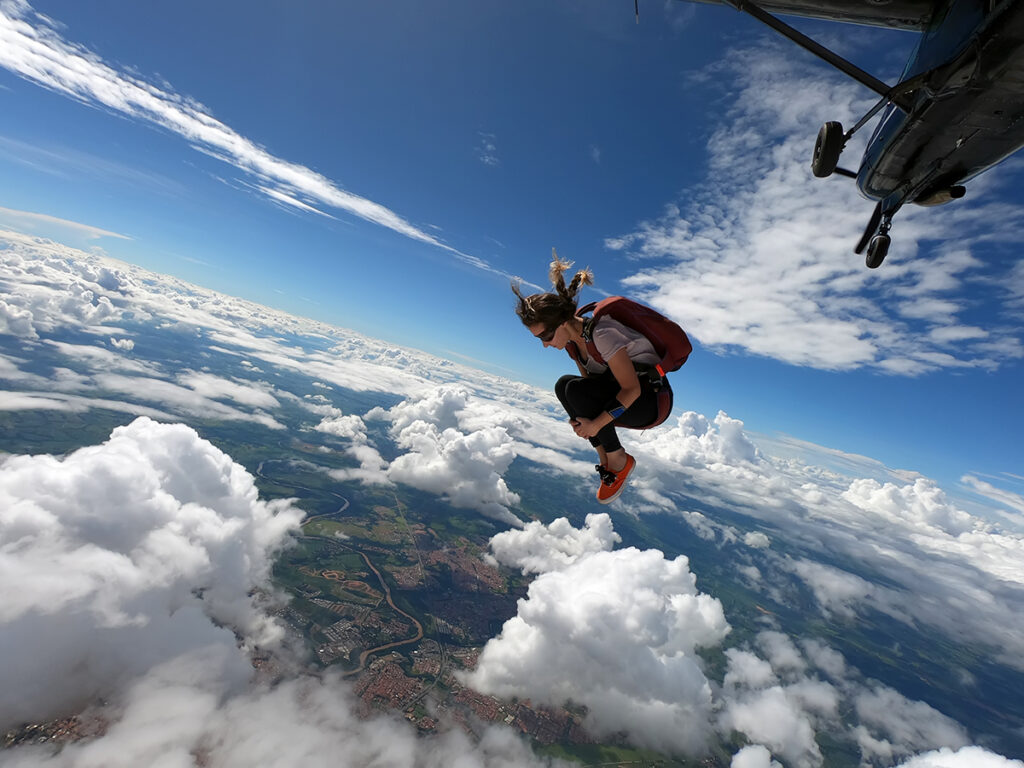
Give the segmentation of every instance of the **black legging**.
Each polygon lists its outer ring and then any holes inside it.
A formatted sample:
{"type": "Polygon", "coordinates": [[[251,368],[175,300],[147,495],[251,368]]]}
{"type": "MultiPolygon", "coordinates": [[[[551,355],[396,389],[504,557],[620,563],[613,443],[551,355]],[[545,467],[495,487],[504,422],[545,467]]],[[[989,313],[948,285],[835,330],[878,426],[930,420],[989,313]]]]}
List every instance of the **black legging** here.
{"type": "MultiPolygon", "coordinates": [[[[589,376],[569,375],[562,376],[555,385],[555,393],[571,419],[580,417],[594,419],[607,409],[608,404],[619,392],[621,388],[613,373],[609,370],[602,374],[589,376]]],[[[640,376],[641,394],[637,399],[618,419],[602,428],[590,441],[595,447],[600,446],[608,453],[622,448],[615,430],[616,425],[641,428],[650,425],[657,419],[658,411],[657,395],[646,376],[640,376]]]]}

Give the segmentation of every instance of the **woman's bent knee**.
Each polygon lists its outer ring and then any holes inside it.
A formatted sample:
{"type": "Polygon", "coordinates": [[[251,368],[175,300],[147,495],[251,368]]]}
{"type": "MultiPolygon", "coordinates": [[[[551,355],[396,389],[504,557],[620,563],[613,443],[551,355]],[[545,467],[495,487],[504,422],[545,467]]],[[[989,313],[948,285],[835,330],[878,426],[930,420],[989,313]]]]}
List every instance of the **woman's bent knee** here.
{"type": "Polygon", "coordinates": [[[558,396],[560,400],[564,398],[567,386],[575,379],[580,377],[566,374],[562,376],[555,384],[555,390],[556,396],[558,396]]]}

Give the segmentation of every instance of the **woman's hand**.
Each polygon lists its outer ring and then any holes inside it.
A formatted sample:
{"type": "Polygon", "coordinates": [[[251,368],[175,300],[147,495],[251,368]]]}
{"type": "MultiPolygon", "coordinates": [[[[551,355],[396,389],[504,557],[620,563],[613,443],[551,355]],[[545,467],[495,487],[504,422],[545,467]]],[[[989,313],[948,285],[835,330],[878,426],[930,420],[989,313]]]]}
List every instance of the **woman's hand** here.
{"type": "Polygon", "coordinates": [[[595,420],[583,418],[569,420],[576,434],[582,438],[590,438],[596,436],[601,427],[595,420]]]}

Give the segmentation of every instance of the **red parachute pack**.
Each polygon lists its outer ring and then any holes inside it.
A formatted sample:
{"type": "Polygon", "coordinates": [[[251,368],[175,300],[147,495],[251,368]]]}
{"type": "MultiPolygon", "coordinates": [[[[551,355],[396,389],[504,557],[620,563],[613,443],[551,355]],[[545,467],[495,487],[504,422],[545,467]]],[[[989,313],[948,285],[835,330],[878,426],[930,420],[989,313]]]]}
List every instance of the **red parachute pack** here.
{"type": "MultiPolygon", "coordinates": [[[[661,360],[655,367],[658,376],[651,373],[652,383],[658,394],[659,415],[657,420],[646,428],[657,426],[667,418],[672,408],[672,392],[665,379],[665,374],[678,369],[685,363],[692,350],[692,345],[683,329],[676,323],[650,307],[621,296],[614,296],[584,306],[577,311],[577,315],[584,323],[583,335],[589,357],[601,364],[607,364],[591,340],[591,331],[598,318],[608,315],[645,336],[651,343],[661,360]],[[590,318],[583,317],[591,312],[590,318]]],[[[565,348],[574,360],[579,357],[574,344],[565,348]]]]}

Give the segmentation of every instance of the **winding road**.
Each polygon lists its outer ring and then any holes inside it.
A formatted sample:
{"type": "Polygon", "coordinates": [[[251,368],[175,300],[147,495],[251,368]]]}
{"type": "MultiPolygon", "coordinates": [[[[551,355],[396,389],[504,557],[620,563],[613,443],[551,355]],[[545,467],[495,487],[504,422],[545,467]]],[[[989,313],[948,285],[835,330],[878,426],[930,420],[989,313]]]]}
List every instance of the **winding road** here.
{"type": "MultiPolygon", "coordinates": [[[[423,638],[424,633],[422,625],[417,619],[399,608],[393,601],[390,588],[380,571],[373,564],[365,553],[331,537],[303,533],[301,538],[328,542],[343,549],[347,549],[361,556],[367,565],[377,578],[389,606],[397,613],[408,619],[416,628],[415,636],[365,650],[360,654],[358,668],[342,673],[347,676],[359,673],[364,669],[368,657],[381,651],[417,642],[423,638]]],[[[343,505],[335,511],[307,517],[302,521],[304,525],[319,519],[328,518],[338,515],[346,511],[351,504],[348,499],[332,491],[324,491],[303,486],[290,482],[284,482],[289,487],[314,493],[324,492],[341,499],[343,505]]],[[[413,539],[413,544],[422,574],[423,568],[418,549],[415,544],[415,539],[401,511],[401,504],[395,495],[395,500],[399,515],[413,539]]],[[[271,459],[260,462],[256,469],[256,474],[266,480],[272,480],[263,473],[264,466],[271,462],[282,462],[287,461],[282,459],[271,459]]]]}

